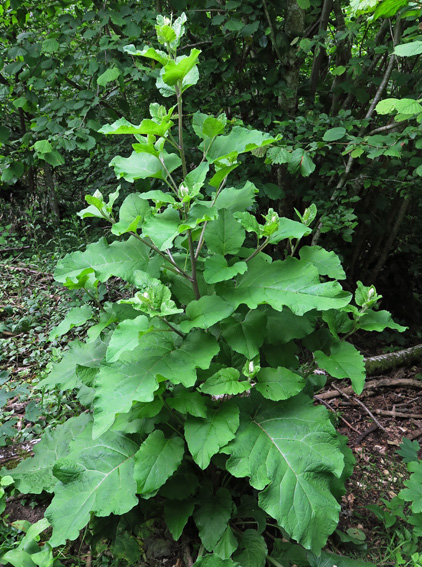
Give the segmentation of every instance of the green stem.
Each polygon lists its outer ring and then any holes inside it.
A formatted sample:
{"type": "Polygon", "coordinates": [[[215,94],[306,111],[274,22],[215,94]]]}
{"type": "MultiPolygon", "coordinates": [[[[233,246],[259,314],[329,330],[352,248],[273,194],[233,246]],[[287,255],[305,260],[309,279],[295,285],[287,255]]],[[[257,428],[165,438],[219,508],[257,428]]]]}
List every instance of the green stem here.
{"type": "MultiPolygon", "coordinates": [[[[182,425],[184,425],[184,421],[178,416],[174,413],[173,409],[169,406],[166,399],[165,400],[161,394],[160,398],[166,408],[175,420],[176,421],[180,423],[182,425]]],[[[182,434],[168,423],[166,424],[172,427],[174,431],[176,431],[179,435],[183,437],[183,434],[182,434]]]]}
{"type": "Polygon", "coordinates": [[[248,258],[243,261],[248,262],[253,258],[266,247],[269,242],[269,238],[267,237],[263,243],[259,246],[258,247],[248,258]]]}
{"type": "Polygon", "coordinates": [[[163,321],[170,329],[181,337],[183,338],[185,337],[184,333],[183,333],[177,329],[164,317],[159,317],[159,319],[163,321]]]}
{"type": "MultiPolygon", "coordinates": [[[[202,246],[203,246],[205,230],[208,223],[208,221],[206,221],[203,226],[202,229],[195,254],[195,260],[197,260],[199,256],[202,246]]],[[[227,175],[222,181],[220,185],[212,202],[211,206],[213,206],[215,203],[225,184],[227,180],[227,175]]]]}
{"type": "MultiPolygon", "coordinates": [[[[186,178],[187,174],[187,167],[184,149],[183,132],[182,128],[183,124],[182,109],[182,84],[180,80],[179,82],[175,87],[177,99],[178,115],[178,125],[179,149],[182,165],[183,177],[186,178]]],[[[189,253],[191,261],[191,270],[192,272],[191,281],[196,300],[200,299],[200,294],[197,279],[197,274],[195,253],[193,245],[192,232],[189,228],[187,232],[189,249],[189,253]]]]}
{"type": "Polygon", "coordinates": [[[94,295],[87,289],[83,290],[87,293],[99,308],[100,310],[104,312],[105,310],[98,298],[94,295]]]}
{"type": "Polygon", "coordinates": [[[162,257],[174,267],[176,272],[180,275],[182,275],[187,279],[192,282],[192,278],[183,270],[170,258],[156,247],[156,246],[142,238],[135,232],[131,231],[130,233],[143,243],[149,247],[162,257]]]}
{"type": "Polygon", "coordinates": [[[182,94],[181,90],[182,86],[181,80],[175,87],[177,99],[178,115],[178,126],[179,148],[180,156],[182,161],[182,165],[183,177],[185,178],[187,174],[187,168],[185,155],[184,148],[183,134],[182,127],[183,123],[182,112],[182,94]]]}

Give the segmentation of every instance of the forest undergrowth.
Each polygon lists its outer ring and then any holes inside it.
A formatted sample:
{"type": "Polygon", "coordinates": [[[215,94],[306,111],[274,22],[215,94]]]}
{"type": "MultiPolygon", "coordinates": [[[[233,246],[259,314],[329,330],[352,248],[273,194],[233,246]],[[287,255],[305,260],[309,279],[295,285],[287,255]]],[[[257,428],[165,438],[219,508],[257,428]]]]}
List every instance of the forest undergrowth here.
{"type": "MultiPolygon", "coordinates": [[[[328,541],[326,550],[346,557],[343,566],[370,563],[382,566],[402,565],[420,567],[421,537],[406,520],[397,506],[398,495],[409,475],[406,466],[406,456],[415,451],[421,455],[417,441],[422,435],[422,366],[416,365],[393,370],[375,379],[379,381],[389,381],[392,385],[366,390],[358,398],[365,406],[358,405],[357,396],[348,397],[345,383],[337,391],[329,386],[318,394],[315,404],[325,404],[333,414],[339,432],[348,437],[356,462],[353,474],[346,484],[347,492],[342,498],[339,527],[328,541]],[[377,417],[377,423],[370,417],[370,412],[377,417]]],[[[39,242],[42,257],[27,251],[12,252],[1,259],[0,308],[0,402],[2,409],[0,424],[0,465],[12,470],[21,459],[31,458],[32,450],[43,432],[51,430],[83,409],[76,398],[59,391],[44,395],[32,388],[51,371],[52,363],[59,361],[67,343],[78,338],[82,331],[79,327],[58,340],[49,341],[49,333],[65,316],[70,309],[81,304],[81,292],[69,292],[54,282],[52,273],[65,243],[58,246],[39,242]]],[[[58,556],[65,567],[113,567],[130,565],[179,567],[189,564],[190,548],[185,544],[174,547],[164,526],[151,524],[143,527],[138,539],[141,561],[132,562],[122,557],[128,551],[116,550],[105,537],[95,554],[84,541],[84,533],[74,542],[60,549],[58,556]]],[[[51,499],[48,494],[22,495],[12,484],[0,487],[1,535],[3,542],[0,549],[22,540],[29,526],[41,520],[51,499]]],[[[386,333],[369,342],[363,339],[364,355],[369,356],[406,346],[406,335],[386,333]]],[[[121,297],[125,293],[117,280],[108,284],[107,293],[121,297]]],[[[85,244],[73,234],[72,246],[76,248],[85,244]]],[[[305,565],[297,554],[288,565],[305,565]]],[[[19,236],[15,234],[9,242],[19,249],[19,236]]],[[[268,565],[286,565],[273,560],[268,565]]]]}

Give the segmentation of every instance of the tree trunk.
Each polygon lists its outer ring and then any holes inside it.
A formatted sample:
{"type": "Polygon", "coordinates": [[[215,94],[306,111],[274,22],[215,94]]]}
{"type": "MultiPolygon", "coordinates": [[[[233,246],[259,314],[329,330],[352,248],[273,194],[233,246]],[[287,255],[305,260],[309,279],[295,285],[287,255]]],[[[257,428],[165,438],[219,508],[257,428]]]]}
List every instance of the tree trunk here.
{"type": "Polygon", "coordinates": [[[45,178],[46,180],[48,195],[48,200],[52,216],[53,223],[57,225],[60,219],[60,214],[54,182],[51,165],[47,161],[44,165],[45,178]]]}

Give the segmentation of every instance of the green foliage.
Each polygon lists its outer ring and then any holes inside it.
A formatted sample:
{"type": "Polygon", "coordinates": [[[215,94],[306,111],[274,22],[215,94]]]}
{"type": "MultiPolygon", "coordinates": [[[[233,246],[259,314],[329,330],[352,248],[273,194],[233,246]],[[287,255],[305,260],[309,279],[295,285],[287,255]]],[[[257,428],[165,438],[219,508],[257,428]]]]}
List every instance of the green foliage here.
{"type": "MultiPolygon", "coordinates": [[[[155,32],[163,49],[127,47],[127,52],[151,64],[159,93],[165,97],[176,96],[176,104],[170,111],[158,104],[150,104],[150,116],[137,126],[122,120],[101,129],[106,135],[136,136],[131,157],[116,156],[111,162],[117,177],[130,182],[151,179],[151,190],[132,193],[123,200],[116,222],[118,189],[106,201],[100,191],[86,198],[89,207],[80,212],[82,218],[99,217],[111,224],[110,244],[106,237],[60,260],[54,277],[71,290],[85,289],[87,305],[70,312],[50,336],[68,332],[73,325],[91,324],[84,341],[77,339],[38,387],[44,389],[77,390],[77,396],[88,411],[62,424],[41,441],[32,460],[21,463],[10,473],[22,491],[38,493],[43,490],[55,493],[45,515],[54,530],[48,544],[56,547],[76,538],[91,519],[125,515],[136,508],[148,514],[147,499],[162,513],[175,540],[179,538],[191,516],[204,549],[212,554],[199,558],[196,565],[263,566],[268,552],[262,533],[269,515],[283,532],[317,557],[338,522],[340,506],[337,499],[350,469],[350,457],[324,406],[314,406],[312,373],[318,365],[334,378],[349,378],[358,394],[364,386],[363,356],[346,340],[370,314],[372,328],[395,325],[376,308],[376,288],[359,285],[354,304],[337,280],[345,277],[338,257],[320,247],[299,247],[318,211],[312,205],[295,221],[281,217],[270,207],[259,222],[252,212],[258,191],[251,181],[227,185],[230,172],[241,166],[245,153],[255,153],[279,142],[279,137],[242,126],[228,124],[225,115],[192,114],[192,128],[198,138],[196,145],[185,132],[184,93],[198,81],[198,49],[187,55],[176,55],[186,20],[184,14],[174,21],[159,15],[155,32]],[[112,278],[124,280],[128,292],[118,302],[104,301],[100,285],[112,278]],[[233,529],[248,519],[255,518],[259,529],[233,529]],[[263,251],[277,245],[283,259],[274,260],[263,251]],[[300,341],[302,356],[294,341],[300,341]]],[[[305,176],[313,169],[304,152],[294,149],[290,163],[293,170],[303,167],[305,176]]],[[[103,87],[120,76],[112,63],[96,80],[103,87]]],[[[43,49],[55,51],[56,45],[48,44],[43,49]]]]}

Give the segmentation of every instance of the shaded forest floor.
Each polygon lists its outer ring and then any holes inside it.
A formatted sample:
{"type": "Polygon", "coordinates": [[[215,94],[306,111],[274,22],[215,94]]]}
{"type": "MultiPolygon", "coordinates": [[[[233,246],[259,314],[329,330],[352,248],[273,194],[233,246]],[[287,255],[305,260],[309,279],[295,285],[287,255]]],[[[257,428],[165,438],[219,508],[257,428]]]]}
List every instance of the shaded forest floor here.
{"type": "MultiPolygon", "coordinates": [[[[396,453],[403,438],[418,439],[422,434],[422,365],[395,370],[370,380],[390,379],[391,385],[364,391],[359,398],[364,407],[356,401],[356,396],[343,394],[333,389],[335,385],[343,391],[347,386],[346,381],[337,381],[319,394],[336,417],[339,432],[348,437],[356,463],[353,475],[347,482],[347,493],[342,499],[342,508],[339,528],[329,541],[328,549],[381,565],[396,565],[397,550],[409,557],[418,544],[400,521],[388,528],[381,513],[376,514],[367,506],[376,505],[385,510],[385,503],[394,500],[408,475],[405,463],[396,453]],[[402,385],[403,381],[413,380],[412,385],[402,385]]],[[[65,339],[49,342],[48,333],[78,301],[77,295],[72,295],[55,284],[51,274],[54,266],[43,266],[15,261],[4,261],[0,266],[2,276],[0,280],[0,405],[2,409],[0,421],[0,466],[11,465],[30,453],[33,443],[37,441],[45,427],[53,428],[78,411],[77,402],[71,396],[64,398],[58,393],[42,394],[31,387],[48,373],[53,361],[59,360],[61,350],[69,340],[77,338],[77,332],[71,331],[65,339]]],[[[0,536],[17,537],[16,531],[10,536],[13,523],[20,520],[34,522],[42,516],[49,499],[12,494],[8,499],[2,527],[0,521],[0,536]]],[[[94,560],[87,553],[87,548],[79,542],[60,559],[68,565],[89,563],[94,566],[119,565],[106,554],[94,560]]],[[[141,564],[183,567],[185,562],[181,548],[178,552],[172,551],[168,557],[141,564]]],[[[364,354],[379,354],[379,343],[371,343],[364,354]]]]}

